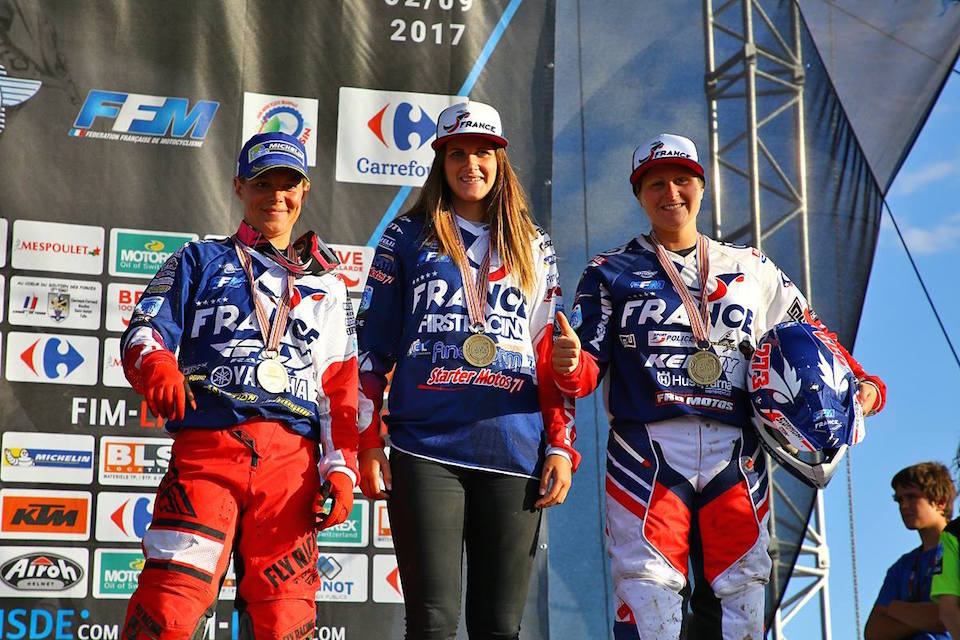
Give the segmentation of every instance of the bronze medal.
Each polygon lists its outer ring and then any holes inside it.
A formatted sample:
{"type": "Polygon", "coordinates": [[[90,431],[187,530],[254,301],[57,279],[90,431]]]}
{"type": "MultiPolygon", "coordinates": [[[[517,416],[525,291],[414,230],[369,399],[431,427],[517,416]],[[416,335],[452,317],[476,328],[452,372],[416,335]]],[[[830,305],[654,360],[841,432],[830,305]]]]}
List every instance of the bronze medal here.
{"type": "Polygon", "coordinates": [[[464,359],[471,365],[477,367],[486,367],[493,363],[496,357],[497,348],[495,342],[488,336],[483,333],[474,333],[464,340],[462,349],[464,359]]]}
{"type": "Polygon", "coordinates": [[[720,359],[712,350],[699,350],[689,357],[687,365],[687,372],[689,376],[697,385],[705,387],[710,385],[717,381],[720,377],[722,372],[722,367],[720,359]]]}

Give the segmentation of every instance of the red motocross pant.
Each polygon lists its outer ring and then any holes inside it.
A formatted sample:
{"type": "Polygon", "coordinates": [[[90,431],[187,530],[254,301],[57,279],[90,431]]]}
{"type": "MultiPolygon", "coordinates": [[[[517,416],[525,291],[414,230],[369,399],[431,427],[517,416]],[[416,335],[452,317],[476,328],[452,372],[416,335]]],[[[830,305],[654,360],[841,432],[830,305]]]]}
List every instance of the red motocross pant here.
{"type": "Polygon", "coordinates": [[[146,560],[137,589],[129,602],[122,640],[145,639],[168,640],[198,638],[204,629],[205,617],[211,615],[232,551],[238,586],[236,606],[240,612],[240,636],[266,640],[297,640],[313,636],[315,624],[315,595],[318,585],[314,501],[319,489],[316,443],[290,431],[281,422],[254,420],[223,429],[186,429],[175,435],[170,466],[158,489],[151,524],[141,543],[146,560]]]}

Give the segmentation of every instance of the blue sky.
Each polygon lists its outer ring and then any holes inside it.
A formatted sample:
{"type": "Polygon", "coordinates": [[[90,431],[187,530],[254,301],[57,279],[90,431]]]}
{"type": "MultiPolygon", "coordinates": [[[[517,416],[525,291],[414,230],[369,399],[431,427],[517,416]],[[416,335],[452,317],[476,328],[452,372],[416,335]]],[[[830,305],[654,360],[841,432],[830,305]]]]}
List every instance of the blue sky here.
{"type": "MultiPolygon", "coordinates": [[[[901,468],[920,461],[936,460],[951,465],[960,439],[960,412],[951,409],[951,400],[960,398],[960,372],[888,217],[885,213],[854,352],[867,371],[880,375],[888,385],[888,404],[883,412],[867,421],[867,439],[852,450],[852,481],[861,633],[890,563],[920,542],[917,533],[905,530],[891,495],[890,478],[901,468]]],[[[960,72],[952,74],[886,199],[902,231],[955,349],[960,349],[960,292],[955,275],[960,272],[960,72]]],[[[829,582],[833,639],[856,637],[846,466],[831,481],[825,495],[826,527],[831,562],[829,582]]],[[[812,603],[784,628],[787,638],[820,638],[820,626],[817,604],[812,603]]]]}

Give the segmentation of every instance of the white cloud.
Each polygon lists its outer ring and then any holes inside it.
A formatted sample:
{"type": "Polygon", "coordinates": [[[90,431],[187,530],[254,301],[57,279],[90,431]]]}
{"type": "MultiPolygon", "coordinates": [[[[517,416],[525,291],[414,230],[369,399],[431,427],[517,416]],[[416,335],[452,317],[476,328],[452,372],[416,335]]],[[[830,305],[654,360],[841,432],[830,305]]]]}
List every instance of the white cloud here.
{"type": "Polygon", "coordinates": [[[894,195],[909,195],[931,183],[952,176],[960,176],[960,162],[938,161],[911,171],[902,171],[895,180],[893,187],[894,195]]]}
{"type": "Polygon", "coordinates": [[[916,255],[928,255],[953,250],[960,245],[960,212],[943,220],[933,227],[929,228],[913,227],[901,223],[901,229],[906,243],[912,253],[916,255]]]}

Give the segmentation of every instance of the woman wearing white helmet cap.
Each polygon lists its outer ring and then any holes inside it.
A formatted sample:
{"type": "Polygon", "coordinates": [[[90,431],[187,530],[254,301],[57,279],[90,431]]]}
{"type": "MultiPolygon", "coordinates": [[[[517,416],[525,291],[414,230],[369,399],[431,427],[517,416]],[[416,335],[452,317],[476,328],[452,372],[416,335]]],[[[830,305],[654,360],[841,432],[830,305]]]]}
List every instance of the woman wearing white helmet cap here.
{"type": "Polygon", "coordinates": [[[389,498],[389,515],[404,595],[407,639],[452,638],[456,632],[460,606],[462,552],[467,549],[466,625],[470,639],[517,638],[538,536],[541,509],[564,502],[579,456],[573,448],[573,404],[552,383],[549,356],[555,312],[562,306],[552,241],[528,218],[526,198],[508,160],[498,112],[488,105],[470,101],[446,108],[438,117],[435,159],[416,204],[388,226],[379,242],[361,304],[358,321],[361,370],[360,450],[361,488],[369,498],[389,498]],[[380,433],[380,412],[387,375],[393,366],[387,422],[391,449],[388,463],[380,433]]]}
{"type": "MultiPolygon", "coordinates": [[[[704,173],[693,141],[678,135],[660,134],[634,151],[630,183],[652,226],[651,232],[593,258],[582,275],[569,325],[561,314],[562,335],[556,339],[551,361],[560,387],[571,396],[582,397],[592,392],[607,373],[607,402],[612,424],[607,449],[606,501],[608,541],[615,591],[620,601],[614,626],[616,638],[678,639],[681,628],[681,591],[686,584],[689,559],[710,584],[720,602],[720,624],[696,637],[763,638],[764,590],[772,566],[768,551],[768,482],[765,460],[756,434],[751,427],[746,375],[753,347],[773,325],[790,320],[817,325],[829,335],[792,282],[758,250],[719,243],[698,233],[696,223],[704,191],[704,173]]],[[[839,356],[845,358],[861,383],[859,397],[866,414],[882,408],[885,385],[867,374],[837,342],[839,356]]]]}

